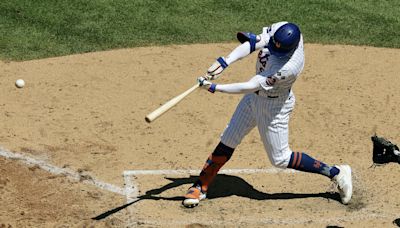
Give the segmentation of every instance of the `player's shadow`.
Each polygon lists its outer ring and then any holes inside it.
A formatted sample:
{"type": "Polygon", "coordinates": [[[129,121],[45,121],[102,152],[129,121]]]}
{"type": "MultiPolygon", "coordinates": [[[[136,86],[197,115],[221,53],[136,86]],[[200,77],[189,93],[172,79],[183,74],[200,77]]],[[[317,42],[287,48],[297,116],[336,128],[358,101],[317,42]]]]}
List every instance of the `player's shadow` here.
{"type": "MultiPolygon", "coordinates": [[[[238,196],[256,200],[286,200],[304,198],[323,198],[336,201],[341,202],[340,197],[338,193],[325,192],[321,193],[268,193],[262,192],[256,189],[251,185],[240,177],[222,174],[218,174],[206,195],[208,199],[213,199],[232,196],[238,196]]],[[[101,220],[133,204],[143,200],[160,200],[181,201],[184,199],[183,194],[179,196],[168,197],[158,196],[165,191],[182,185],[193,184],[198,178],[198,176],[192,176],[184,178],[165,178],[171,181],[171,182],[157,189],[148,190],[145,194],[140,196],[134,201],[108,211],[101,214],[93,218],[95,220],[101,220]]]]}

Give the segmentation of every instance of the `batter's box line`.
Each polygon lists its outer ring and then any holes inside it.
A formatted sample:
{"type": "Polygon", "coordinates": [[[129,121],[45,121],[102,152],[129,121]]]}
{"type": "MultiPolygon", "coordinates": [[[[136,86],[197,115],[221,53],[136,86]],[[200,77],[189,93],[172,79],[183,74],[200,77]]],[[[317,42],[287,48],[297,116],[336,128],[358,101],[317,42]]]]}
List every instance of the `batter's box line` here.
{"type": "MultiPolygon", "coordinates": [[[[139,196],[139,184],[132,179],[131,177],[146,175],[198,175],[202,170],[125,170],[123,173],[125,189],[124,191],[126,195],[127,199],[127,203],[130,203],[136,200],[139,196]]],[[[282,173],[297,173],[298,171],[290,169],[270,168],[264,169],[224,169],[217,172],[220,174],[258,174],[267,173],[271,174],[282,173]]]]}
{"type": "MultiPolygon", "coordinates": [[[[198,175],[202,170],[179,170],[126,170],[123,173],[125,190],[124,191],[126,195],[126,203],[130,204],[140,200],[139,197],[139,183],[133,179],[138,176],[149,175],[198,175]]],[[[298,171],[290,169],[270,168],[264,169],[224,169],[219,171],[218,174],[261,174],[266,173],[270,174],[283,173],[297,173],[298,171]]],[[[130,224],[135,224],[135,218],[133,209],[133,205],[130,205],[127,209],[130,216],[129,220],[130,224]]]]}
{"type": "MultiPolygon", "coordinates": [[[[132,177],[144,175],[198,175],[202,170],[124,170],[123,174],[125,185],[125,189],[124,191],[126,195],[127,199],[127,203],[131,203],[131,202],[136,200],[139,195],[139,187],[138,183],[134,181],[132,177]]],[[[219,171],[218,174],[258,174],[267,173],[271,174],[282,173],[297,173],[298,171],[290,169],[270,168],[264,169],[224,169],[219,171]]]]}
{"type": "Polygon", "coordinates": [[[92,176],[88,174],[84,174],[65,168],[58,167],[47,162],[39,159],[33,158],[25,154],[18,153],[9,151],[1,147],[0,148],[0,156],[5,158],[19,161],[29,166],[36,166],[54,175],[62,175],[75,181],[94,186],[99,189],[115,193],[124,196],[126,195],[124,188],[119,187],[109,183],[99,180],[92,176]]]}

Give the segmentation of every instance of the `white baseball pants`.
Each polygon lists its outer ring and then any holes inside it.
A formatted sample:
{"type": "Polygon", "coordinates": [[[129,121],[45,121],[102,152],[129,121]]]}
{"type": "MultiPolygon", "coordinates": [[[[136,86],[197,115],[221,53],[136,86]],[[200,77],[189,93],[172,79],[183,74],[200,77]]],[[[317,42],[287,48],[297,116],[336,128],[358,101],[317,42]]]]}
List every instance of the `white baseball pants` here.
{"type": "Polygon", "coordinates": [[[289,147],[289,117],[295,105],[295,95],[290,91],[289,93],[278,97],[272,98],[265,96],[258,95],[254,93],[246,94],[239,103],[229,123],[221,136],[221,142],[227,146],[235,148],[239,145],[244,137],[256,126],[257,126],[266,151],[271,162],[275,166],[281,168],[287,168],[292,151],[289,147]]]}

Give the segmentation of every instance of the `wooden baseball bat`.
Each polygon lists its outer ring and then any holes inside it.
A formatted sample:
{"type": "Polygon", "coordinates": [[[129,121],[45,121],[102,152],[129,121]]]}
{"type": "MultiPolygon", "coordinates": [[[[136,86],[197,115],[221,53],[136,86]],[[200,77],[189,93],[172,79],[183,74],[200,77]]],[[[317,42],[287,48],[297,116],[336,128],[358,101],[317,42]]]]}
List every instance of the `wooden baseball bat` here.
{"type": "Polygon", "coordinates": [[[155,110],[149,114],[145,117],[146,122],[150,123],[174,106],[180,102],[180,101],[191,93],[198,88],[199,88],[199,84],[198,83],[192,87],[179,95],[173,98],[155,110]]]}

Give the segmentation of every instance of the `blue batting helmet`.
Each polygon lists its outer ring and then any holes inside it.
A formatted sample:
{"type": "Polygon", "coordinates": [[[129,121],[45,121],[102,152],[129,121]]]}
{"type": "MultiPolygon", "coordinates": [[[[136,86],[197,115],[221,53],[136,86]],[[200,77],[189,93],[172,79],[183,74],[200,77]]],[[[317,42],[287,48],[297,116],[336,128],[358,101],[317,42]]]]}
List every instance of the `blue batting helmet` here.
{"type": "Polygon", "coordinates": [[[271,37],[267,46],[270,51],[271,54],[280,57],[285,56],[292,53],[297,47],[300,40],[300,30],[298,26],[292,23],[288,23],[278,28],[273,37],[271,37]]]}

